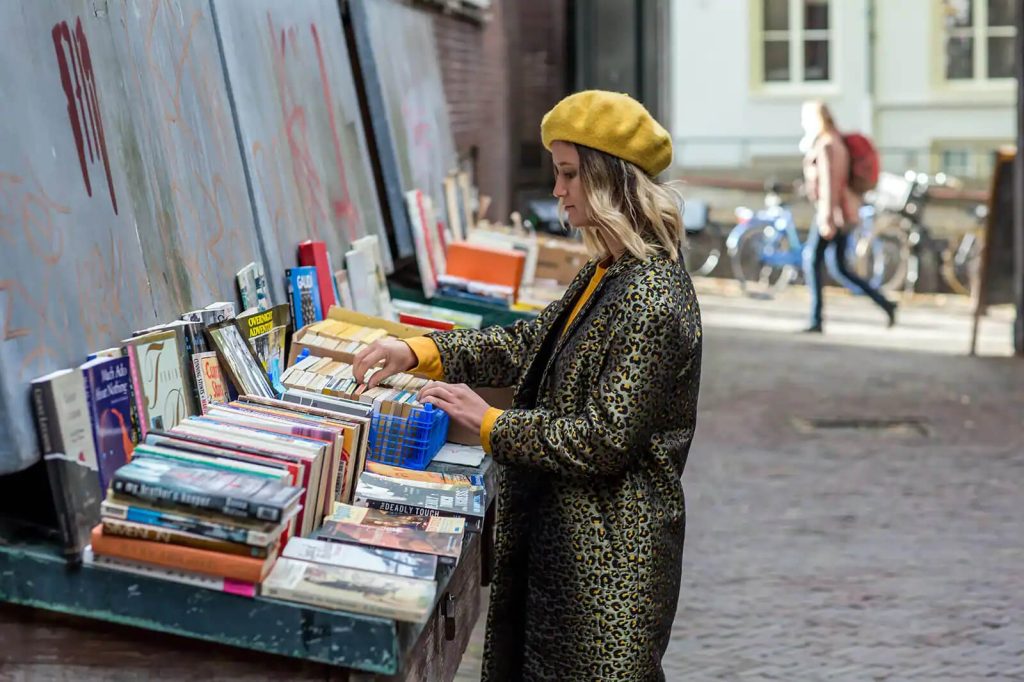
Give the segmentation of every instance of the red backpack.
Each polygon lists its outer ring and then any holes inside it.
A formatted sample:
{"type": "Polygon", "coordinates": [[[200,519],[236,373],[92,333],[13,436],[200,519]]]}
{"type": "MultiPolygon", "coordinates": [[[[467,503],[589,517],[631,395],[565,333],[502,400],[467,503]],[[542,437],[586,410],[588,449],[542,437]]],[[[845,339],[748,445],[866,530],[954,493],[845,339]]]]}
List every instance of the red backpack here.
{"type": "Polygon", "coordinates": [[[858,133],[850,133],[842,136],[850,157],[850,167],[848,179],[848,185],[851,191],[862,195],[876,186],[879,178],[880,168],[880,162],[878,153],[872,142],[865,135],[858,133]]]}

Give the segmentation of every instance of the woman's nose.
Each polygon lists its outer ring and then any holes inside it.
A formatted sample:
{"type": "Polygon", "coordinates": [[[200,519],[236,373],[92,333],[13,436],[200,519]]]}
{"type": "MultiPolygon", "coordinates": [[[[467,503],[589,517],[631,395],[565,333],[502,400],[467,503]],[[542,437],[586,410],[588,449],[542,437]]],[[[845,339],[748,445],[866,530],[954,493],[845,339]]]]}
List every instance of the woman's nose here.
{"type": "Polygon", "coordinates": [[[564,187],[560,181],[556,181],[552,193],[555,198],[561,198],[565,197],[567,193],[564,187]]]}

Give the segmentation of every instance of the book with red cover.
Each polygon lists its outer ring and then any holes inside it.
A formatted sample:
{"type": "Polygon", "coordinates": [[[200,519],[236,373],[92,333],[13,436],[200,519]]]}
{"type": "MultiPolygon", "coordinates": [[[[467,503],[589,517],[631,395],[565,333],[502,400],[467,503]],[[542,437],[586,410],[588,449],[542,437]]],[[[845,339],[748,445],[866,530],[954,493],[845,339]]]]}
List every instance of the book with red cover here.
{"type": "Polygon", "coordinates": [[[326,246],[323,241],[316,241],[308,240],[299,244],[298,251],[298,258],[300,266],[312,266],[316,268],[317,284],[319,291],[322,310],[325,314],[332,306],[340,304],[336,295],[332,277],[333,273],[326,246]]]}

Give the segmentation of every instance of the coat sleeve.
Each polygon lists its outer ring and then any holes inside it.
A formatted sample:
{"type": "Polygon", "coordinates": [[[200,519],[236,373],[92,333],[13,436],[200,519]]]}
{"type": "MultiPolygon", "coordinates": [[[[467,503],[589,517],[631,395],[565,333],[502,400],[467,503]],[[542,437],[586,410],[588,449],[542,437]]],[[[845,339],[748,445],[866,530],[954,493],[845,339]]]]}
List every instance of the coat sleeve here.
{"type": "Polygon", "coordinates": [[[652,438],[664,425],[663,417],[672,414],[672,395],[682,390],[678,385],[695,359],[699,362],[698,319],[695,302],[690,302],[682,313],[657,304],[643,315],[632,314],[620,325],[600,371],[600,378],[589,391],[583,408],[577,415],[557,415],[549,409],[509,409],[498,416],[490,433],[491,452],[496,461],[568,476],[589,477],[615,475],[633,464],[638,452],[646,451],[652,438]],[[690,349],[685,353],[665,352],[680,343],[690,349]]]}
{"type": "Polygon", "coordinates": [[[451,383],[464,383],[471,386],[506,387],[515,385],[526,367],[541,324],[540,317],[528,320],[520,320],[506,327],[495,326],[480,330],[458,330],[432,333],[427,336],[437,345],[445,382],[451,383]]]}

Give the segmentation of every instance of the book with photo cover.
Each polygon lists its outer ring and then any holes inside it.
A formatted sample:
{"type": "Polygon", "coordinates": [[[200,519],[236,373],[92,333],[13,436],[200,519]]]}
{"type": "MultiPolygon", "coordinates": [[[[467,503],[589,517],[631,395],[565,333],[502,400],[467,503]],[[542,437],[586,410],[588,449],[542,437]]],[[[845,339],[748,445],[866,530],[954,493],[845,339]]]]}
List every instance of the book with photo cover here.
{"type": "Polygon", "coordinates": [[[205,329],[211,346],[216,349],[222,371],[226,373],[228,378],[239,394],[249,394],[272,398],[275,394],[263,369],[253,350],[243,338],[238,327],[233,320],[227,320],[210,326],[205,329]]]}
{"type": "Polygon", "coordinates": [[[360,476],[355,492],[354,501],[357,506],[365,506],[397,514],[459,516],[465,517],[470,526],[476,528],[480,526],[485,513],[486,495],[481,488],[456,485],[446,487],[433,485],[426,486],[410,481],[391,478],[364,471],[360,476]]]}
{"type": "Polygon", "coordinates": [[[277,365],[282,371],[286,364],[286,342],[289,330],[289,308],[287,304],[282,304],[269,309],[240,315],[235,318],[235,322],[243,338],[249,343],[265,372],[269,372],[273,360],[278,360],[277,365]]]}
{"type": "Polygon", "coordinates": [[[266,477],[242,473],[220,471],[206,467],[189,465],[156,459],[134,459],[115,473],[111,488],[117,495],[151,502],[207,510],[221,514],[275,523],[283,520],[297,505],[304,490],[266,477]]]}
{"type": "Polygon", "coordinates": [[[461,554],[465,534],[426,531],[413,528],[395,527],[381,527],[341,522],[327,519],[315,535],[316,539],[335,542],[369,546],[408,552],[416,552],[430,554],[444,558],[450,562],[458,559],[461,554]]]}
{"type": "Polygon", "coordinates": [[[435,582],[343,568],[281,557],[261,586],[261,596],[268,598],[303,603],[324,608],[348,611],[409,622],[425,622],[433,610],[437,586],[435,582]]]}
{"type": "Polygon", "coordinates": [[[292,322],[292,329],[296,332],[309,324],[323,319],[323,311],[317,281],[317,269],[311,266],[287,268],[285,272],[292,322]]]}
{"type": "Polygon", "coordinates": [[[389,465],[373,461],[368,461],[365,466],[365,470],[371,473],[396,479],[403,479],[409,481],[443,486],[458,485],[473,487],[484,487],[484,476],[480,474],[464,474],[435,472],[411,469],[389,465]]]}
{"type": "Polygon", "coordinates": [[[337,503],[329,520],[345,523],[370,527],[418,530],[439,533],[446,533],[463,534],[465,529],[465,519],[458,517],[448,517],[424,515],[405,515],[388,513],[380,510],[341,503],[337,503]]]}
{"type": "Polygon", "coordinates": [[[438,563],[437,555],[392,550],[332,542],[306,538],[292,537],[288,542],[281,554],[282,557],[322,564],[424,580],[435,580],[438,563]]]}

